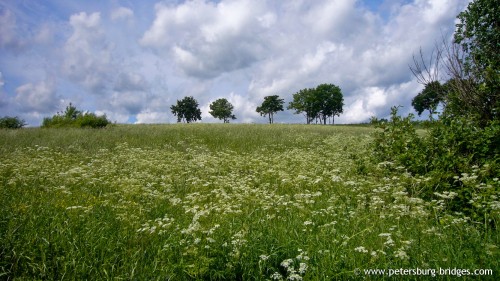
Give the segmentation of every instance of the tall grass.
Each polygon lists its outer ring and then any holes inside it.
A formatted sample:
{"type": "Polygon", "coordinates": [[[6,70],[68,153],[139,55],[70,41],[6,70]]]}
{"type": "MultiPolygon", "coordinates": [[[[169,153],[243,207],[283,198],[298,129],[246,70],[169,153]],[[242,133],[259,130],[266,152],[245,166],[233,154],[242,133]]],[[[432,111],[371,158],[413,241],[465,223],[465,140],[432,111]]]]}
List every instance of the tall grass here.
{"type": "MultiPolygon", "coordinates": [[[[346,280],[371,277],[360,274],[357,269],[434,268],[494,269],[494,274],[481,278],[495,280],[499,275],[499,238],[497,230],[478,227],[462,214],[451,215],[443,211],[448,199],[430,202],[409,195],[425,178],[414,177],[392,163],[370,164],[368,147],[373,129],[364,127],[284,125],[189,124],[185,125],[120,125],[98,130],[64,129],[28,129],[0,132],[0,279],[65,279],[190,280],[346,280]]],[[[434,279],[446,280],[454,276],[442,275],[434,279]]]]}

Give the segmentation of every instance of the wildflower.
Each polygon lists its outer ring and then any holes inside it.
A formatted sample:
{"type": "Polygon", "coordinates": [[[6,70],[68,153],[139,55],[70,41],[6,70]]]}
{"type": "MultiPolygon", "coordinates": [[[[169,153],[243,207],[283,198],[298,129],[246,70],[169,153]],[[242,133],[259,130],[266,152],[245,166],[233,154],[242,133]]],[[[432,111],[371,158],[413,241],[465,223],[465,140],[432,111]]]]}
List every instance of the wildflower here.
{"type": "Polygon", "coordinates": [[[71,207],[67,207],[66,210],[69,210],[78,209],[85,208],[82,206],[69,206],[71,207]]]}
{"type": "Polygon", "coordinates": [[[314,223],[310,221],[306,221],[302,224],[304,224],[304,226],[306,226],[314,224],[314,223]]]}
{"type": "Polygon", "coordinates": [[[260,255],[260,259],[263,261],[264,261],[268,260],[270,256],[266,255],[260,255]]]}
{"type": "Polygon", "coordinates": [[[283,261],[282,261],[280,265],[284,267],[286,269],[288,269],[289,268],[292,263],[293,265],[293,260],[291,259],[287,259],[283,261]]]}
{"type": "Polygon", "coordinates": [[[409,256],[407,254],[404,250],[404,248],[399,248],[395,253],[395,257],[400,258],[402,260],[409,260],[409,256]]]}
{"type": "Polygon", "coordinates": [[[301,276],[299,274],[295,273],[291,273],[287,278],[287,280],[296,280],[298,281],[303,280],[301,276]]]}
{"type": "Polygon", "coordinates": [[[368,253],[368,251],[365,247],[361,246],[357,247],[354,249],[354,250],[361,253],[368,253]]]}
{"type": "Polygon", "coordinates": [[[271,280],[283,280],[283,278],[281,274],[277,272],[274,273],[270,276],[271,280]]]}
{"type": "Polygon", "coordinates": [[[300,262],[298,271],[300,274],[304,274],[306,271],[308,267],[306,263],[301,263],[300,262]]]}
{"type": "Polygon", "coordinates": [[[394,240],[389,236],[384,244],[385,245],[390,246],[394,246],[395,244],[394,245],[394,240]]]}

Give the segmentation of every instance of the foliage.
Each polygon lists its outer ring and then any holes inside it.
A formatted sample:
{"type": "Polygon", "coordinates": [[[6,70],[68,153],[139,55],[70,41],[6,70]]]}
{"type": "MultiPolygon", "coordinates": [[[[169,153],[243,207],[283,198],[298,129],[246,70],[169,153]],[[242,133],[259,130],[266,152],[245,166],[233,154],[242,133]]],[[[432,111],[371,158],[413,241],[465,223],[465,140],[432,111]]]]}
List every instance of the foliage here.
{"type": "Polygon", "coordinates": [[[232,120],[236,119],[235,115],[232,112],[234,107],[233,106],[227,99],[223,98],[219,99],[218,99],[210,104],[210,109],[209,113],[215,118],[216,118],[220,119],[224,121],[224,123],[229,123],[229,119],[233,119],[232,120]]]}
{"type": "Polygon", "coordinates": [[[271,95],[273,96],[268,96],[264,97],[264,100],[262,104],[256,108],[256,111],[262,116],[268,116],[270,124],[274,123],[274,114],[285,109],[283,107],[284,101],[285,100],[278,97],[280,96],[276,95],[271,95]]]}
{"type": "Polygon", "coordinates": [[[423,91],[418,94],[412,101],[412,105],[420,117],[424,110],[428,110],[430,115],[431,119],[438,105],[443,99],[445,94],[443,87],[437,80],[426,85],[423,91]]]}
{"type": "Polygon", "coordinates": [[[326,124],[328,118],[334,118],[334,116],[339,116],[343,111],[343,96],[339,87],[332,84],[321,84],[315,88],[303,89],[293,95],[293,101],[289,103],[288,109],[295,109],[295,114],[304,113],[306,117],[306,123],[309,124],[315,119],[322,120],[323,124],[326,124]]]}
{"type": "Polygon", "coordinates": [[[318,109],[314,106],[315,96],[315,92],[313,88],[307,88],[301,90],[293,95],[293,100],[289,104],[288,109],[295,109],[295,114],[305,113],[304,114],[306,118],[306,124],[310,124],[312,120],[314,120],[318,114],[318,109]]]}
{"type": "Polygon", "coordinates": [[[343,96],[341,91],[339,87],[335,85],[331,84],[322,84],[317,86],[315,90],[316,95],[316,100],[317,106],[319,110],[319,118],[323,120],[323,124],[326,124],[326,120],[330,117],[339,116],[343,111],[343,96]]]}
{"type": "Polygon", "coordinates": [[[423,150],[423,141],[418,135],[414,127],[413,118],[415,117],[411,114],[405,118],[397,115],[398,107],[391,107],[391,119],[386,122],[377,122],[376,118],[372,118],[372,123],[375,123],[376,127],[382,129],[374,134],[374,140],[372,144],[374,151],[374,156],[378,162],[388,162],[395,161],[400,165],[402,165],[411,172],[419,174],[424,173],[427,167],[426,151],[423,150]]]}
{"type": "MultiPolygon", "coordinates": [[[[105,130],[44,130],[36,128],[28,130],[0,131],[0,254],[0,276],[7,280],[75,280],[98,279],[156,280],[335,280],[380,279],[364,275],[364,269],[383,268],[438,268],[495,269],[494,275],[480,276],[487,280],[497,280],[500,265],[499,232],[490,226],[476,224],[465,214],[444,212],[456,195],[439,191],[435,201],[425,201],[417,196],[419,187],[428,182],[427,177],[412,175],[393,162],[376,165],[366,162],[366,174],[357,174],[358,166],[370,155],[367,145],[372,139],[373,128],[342,126],[269,125],[237,124],[228,127],[221,124],[182,124],[178,125],[117,125],[105,130]]],[[[486,196],[475,200],[480,208],[491,208],[499,205],[498,198],[486,196]]],[[[471,173],[458,179],[468,185],[475,183],[471,173]]],[[[481,190],[498,189],[498,182],[492,181],[481,190]]],[[[436,274],[433,280],[449,280],[450,276],[436,274]]],[[[483,172],[481,167],[476,173],[480,177],[483,172]]]]}
{"type": "Polygon", "coordinates": [[[18,129],[23,127],[26,125],[25,121],[16,116],[17,117],[12,117],[6,116],[2,118],[0,118],[0,129],[18,129]]]}
{"type": "Polygon", "coordinates": [[[463,212],[476,221],[487,223],[498,224],[499,206],[485,206],[483,200],[489,196],[495,197],[500,196],[498,177],[500,173],[500,123],[495,121],[483,128],[479,127],[474,121],[466,118],[448,118],[444,117],[434,123],[427,134],[420,137],[412,125],[412,115],[404,118],[397,115],[397,108],[392,108],[391,121],[378,125],[383,130],[376,133],[373,144],[374,156],[377,162],[384,163],[395,163],[414,175],[425,177],[425,181],[418,185],[416,193],[422,198],[430,200],[439,200],[443,193],[453,194],[447,209],[453,212],[463,212]]]}
{"type": "MultiPolygon", "coordinates": [[[[457,17],[459,21],[454,36],[455,42],[461,45],[463,49],[467,54],[465,58],[466,73],[472,73],[479,78],[478,80],[481,84],[481,90],[488,92],[489,103],[498,110],[499,105],[500,79],[500,54],[499,50],[500,42],[500,7],[497,0],[475,0],[469,4],[466,10],[460,13],[457,17]]],[[[491,112],[494,114],[500,114],[500,112],[491,112]]]]}
{"type": "Polygon", "coordinates": [[[184,121],[188,123],[194,122],[201,119],[201,111],[198,107],[199,105],[197,101],[192,96],[188,96],[183,98],[182,100],[177,100],[177,104],[170,107],[171,111],[177,118],[177,122],[181,122],[184,121]]]}
{"type": "Polygon", "coordinates": [[[71,102],[66,108],[64,112],[59,112],[52,117],[48,117],[44,118],[42,124],[42,128],[59,128],[63,127],[92,128],[102,128],[112,123],[107,119],[106,115],[98,116],[96,114],[87,112],[84,113],[76,108],[71,102]]]}
{"type": "Polygon", "coordinates": [[[436,46],[429,59],[425,59],[421,50],[419,59],[414,59],[414,64],[410,68],[418,82],[426,86],[439,81],[444,84],[443,113],[448,116],[461,116],[474,120],[479,126],[484,127],[491,121],[500,119],[500,53],[497,48],[500,44],[500,7],[496,0],[475,0],[468,4],[468,8],[457,16],[457,22],[453,42],[449,43],[447,38],[443,37],[442,44],[436,46]]]}

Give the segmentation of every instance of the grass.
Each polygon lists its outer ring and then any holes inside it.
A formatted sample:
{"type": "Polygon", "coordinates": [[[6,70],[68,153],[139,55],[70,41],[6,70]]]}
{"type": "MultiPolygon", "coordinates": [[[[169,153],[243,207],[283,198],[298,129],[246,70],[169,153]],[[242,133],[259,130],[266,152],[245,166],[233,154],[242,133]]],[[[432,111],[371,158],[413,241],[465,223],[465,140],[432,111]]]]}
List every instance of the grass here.
{"type": "MultiPolygon", "coordinates": [[[[424,179],[415,177],[390,163],[372,164],[367,146],[371,139],[372,128],[359,126],[254,125],[248,124],[183,124],[177,125],[119,125],[100,130],[70,129],[44,129],[0,130],[0,279],[12,280],[122,279],[133,280],[321,280],[383,279],[389,276],[365,276],[364,269],[469,269],[492,269],[494,273],[480,278],[496,280],[499,268],[499,236],[497,230],[476,225],[462,214],[449,214],[443,211],[448,199],[429,202],[410,196],[424,179]]],[[[444,280],[454,279],[456,275],[439,275],[431,279],[444,280]]],[[[419,279],[423,276],[405,276],[410,279],[419,279]]]]}

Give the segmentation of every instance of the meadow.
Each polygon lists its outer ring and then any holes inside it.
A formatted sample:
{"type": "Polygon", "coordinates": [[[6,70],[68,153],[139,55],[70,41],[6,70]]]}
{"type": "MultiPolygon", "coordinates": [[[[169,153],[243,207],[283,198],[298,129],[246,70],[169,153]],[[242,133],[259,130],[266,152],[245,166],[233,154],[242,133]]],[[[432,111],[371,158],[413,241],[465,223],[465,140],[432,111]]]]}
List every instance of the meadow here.
{"type": "MultiPolygon", "coordinates": [[[[0,130],[0,279],[7,280],[354,280],[402,279],[467,280],[475,277],[451,269],[469,270],[469,274],[482,274],[481,280],[498,280],[500,266],[499,233],[495,226],[474,222],[464,214],[445,212],[446,206],[453,197],[453,193],[438,194],[441,200],[425,201],[418,196],[419,188],[426,178],[414,176],[390,162],[376,163],[372,162],[370,146],[375,128],[358,126],[223,124],[174,124],[170,125],[117,125],[102,129],[40,129],[0,130]],[[369,275],[372,269],[413,269],[428,270],[403,276],[369,275]],[[437,270],[436,276],[431,276],[429,269],[437,270]],[[448,269],[447,274],[439,274],[440,269],[448,269]]],[[[498,197],[488,201],[491,206],[499,206],[498,197]]],[[[499,188],[498,178],[493,188],[499,188]]]]}

